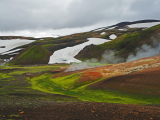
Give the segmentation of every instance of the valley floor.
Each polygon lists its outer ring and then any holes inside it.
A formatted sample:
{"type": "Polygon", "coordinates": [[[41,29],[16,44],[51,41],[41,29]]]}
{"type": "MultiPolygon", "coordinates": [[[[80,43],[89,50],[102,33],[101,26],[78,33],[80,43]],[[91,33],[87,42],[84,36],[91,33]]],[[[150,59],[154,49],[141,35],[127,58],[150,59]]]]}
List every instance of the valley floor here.
{"type": "Polygon", "coordinates": [[[154,63],[148,58],[128,63],[126,67],[122,66],[126,64],[120,64],[108,65],[91,69],[77,71],[63,72],[69,66],[65,64],[48,65],[30,66],[15,66],[9,67],[1,66],[0,71],[0,120],[19,120],[23,119],[34,120],[143,120],[160,120],[160,104],[159,89],[160,91],[159,82],[159,75],[160,67],[157,63],[160,57],[158,56],[153,58],[154,63]],[[146,59],[148,62],[148,59],[154,64],[143,70],[139,71],[138,67],[135,71],[135,66],[139,66],[140,62],[145,62],[142,64],[146,64],[146,59]],[[134,71],[135,72],[122,75],[124,71],[119,67],[120,65],[128,71],[133,71],[131,68],[134,68],[134,71]],[[98,77],[100,73],[106,76],[100,78],[98,77]],[[129,85],[132,83],[133,88],[124,87],[129,85]],[[113,72],[109,71],[111,65],[113,72]],[[113,75],[112,77],[108,77],[109,73],[113,75]],[[101,88],[97,89],[95,88],[100,86],[103,85],[101,88]],[[137,86],[142,82],[143,83],[141,86],[137,86]],[[129,81],[127,76],[131,77],[129,81]],[[119,87],[122,83],[123,83],[123,86],[119,87]],[[89,81],[83,83],[82,81],[89,81]],[[122,70],[121,72],[116,70],[122,70]],[[105,89],[102,88],[105,86],[105,89]],[[121,80],[121,76],[123,79],[121,80]]]}

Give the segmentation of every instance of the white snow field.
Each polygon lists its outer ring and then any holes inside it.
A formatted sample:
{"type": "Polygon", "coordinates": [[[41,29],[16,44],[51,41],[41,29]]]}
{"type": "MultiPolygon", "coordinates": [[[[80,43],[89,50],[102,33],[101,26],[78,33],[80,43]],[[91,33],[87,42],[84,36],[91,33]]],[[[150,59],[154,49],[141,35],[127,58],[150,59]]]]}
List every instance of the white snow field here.
{"type": "Polygon", "coordinates": [[[114,34],[110,35],[109,38],[113,40],[114,39],[118,37],[114,34]]]}
{"type": "Polygon", "coordinates": [[[102,32],[102,33],[99,34],[102,35],[106,34],[106,32],[102,32]]]}
{"type": "Polygon", "coordinates": [[[140,23],[129,25],[128,26],[128,27],[133,28],[146,27],[148,28],[156,25],[160,24],[160,22],[151,22],[149,23],[140,23]]]}
{"type": "MultiPolygon", "coordinates": [[[[36,40],[30,40],[22,39],[24,40],[16,39],[14,40],[0,40],[0,44],[1,46],[5,46],[5,48],[0,48],[0,54],[3,54],[1,53],[6,52],[14,48],[27,44],[34,42],[36,40]]],[[[12,52],[8,52],[8,54],[10,53],[12,52]]],[[[14,52],[16,51],[11,51],[14,52]]]]}
{"type": "Polygon", "coordinates": [[[55,51],[51,57],[50,56],[49,64],[60,63],[71,63],[73,62],[78,63],[82,61],[79,60],[74,58],[74,56],[76,56],[85,46],[90,45],[92,44],[97,45],[107,42],[111,41],[110,40],[98,38],[88,38],[89,41],[86,42],[72,47],[66,47],[66,48],[55,51]]]}

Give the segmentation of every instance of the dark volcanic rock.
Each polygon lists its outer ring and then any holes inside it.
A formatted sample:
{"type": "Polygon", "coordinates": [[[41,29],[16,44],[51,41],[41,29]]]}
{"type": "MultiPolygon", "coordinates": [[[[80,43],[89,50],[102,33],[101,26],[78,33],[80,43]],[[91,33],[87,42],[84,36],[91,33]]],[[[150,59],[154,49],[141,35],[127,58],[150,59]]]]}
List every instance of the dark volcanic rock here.
{"type": "Polygon", "coordinates": [[[5,48],[5,46],[0,46],[0,48],[5,48]]]}

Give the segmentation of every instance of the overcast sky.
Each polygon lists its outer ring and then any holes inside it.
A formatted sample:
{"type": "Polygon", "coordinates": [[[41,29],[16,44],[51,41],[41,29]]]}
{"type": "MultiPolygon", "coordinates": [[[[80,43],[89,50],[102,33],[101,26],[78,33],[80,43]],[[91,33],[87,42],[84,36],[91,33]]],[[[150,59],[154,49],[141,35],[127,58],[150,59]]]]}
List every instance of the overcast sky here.
{"type": "Polygon", "coordinates": [[[160,0],[0,0],[0,36],[5,35],[12,35],[35,36],[49,36],[53,34],[65,35],[74,33],[79,32],[87,31],[101,27],[103,27],[125,21],[132,21],[146,19],[155,19],[160,20],[160,0]]]}

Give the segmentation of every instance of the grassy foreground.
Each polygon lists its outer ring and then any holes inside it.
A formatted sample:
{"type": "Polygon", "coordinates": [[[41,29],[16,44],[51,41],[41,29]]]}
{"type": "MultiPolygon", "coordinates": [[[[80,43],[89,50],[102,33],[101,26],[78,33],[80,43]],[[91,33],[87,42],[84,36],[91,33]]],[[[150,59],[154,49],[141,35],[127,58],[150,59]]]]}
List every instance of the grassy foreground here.
{"type": "MultiPolygon", "coordinates": [[[[110,90],[92,90],[88,88],[88,84],[89,85],[93,83],[85,83],[81,84],[76,81],[80,78],[81,74],[80,73],[76,73],[62,77],[60,77],[54,78],[54,74],[49,71],[52,70],[56,70],[62,67],[67,66],[65,65],[46,65],[45,66],[41,66],[19,67],[1,67],[0,70],[0,96],[8,98],[8,102],[9,102],[12,95],[22,95],[22,94],[26,97],[31,98],[46,99],[60,101],[84,101],[105,102],[110,103],[131,104],[152,105],[159,105],[160,103],[160,97],[140,94],[127,93],[122,91],[110,90]],[[58,94],[67,96],[71,96],[69,97],[65,97],[57,96],[52,97],[53,94],[58,94]],[[29,77],[24,74],[28,74],[26,73],[34,74],[33,76],[29,77]]],[[[96,81],[95,82],[100,81],[100,79],[96,81]]]]}

